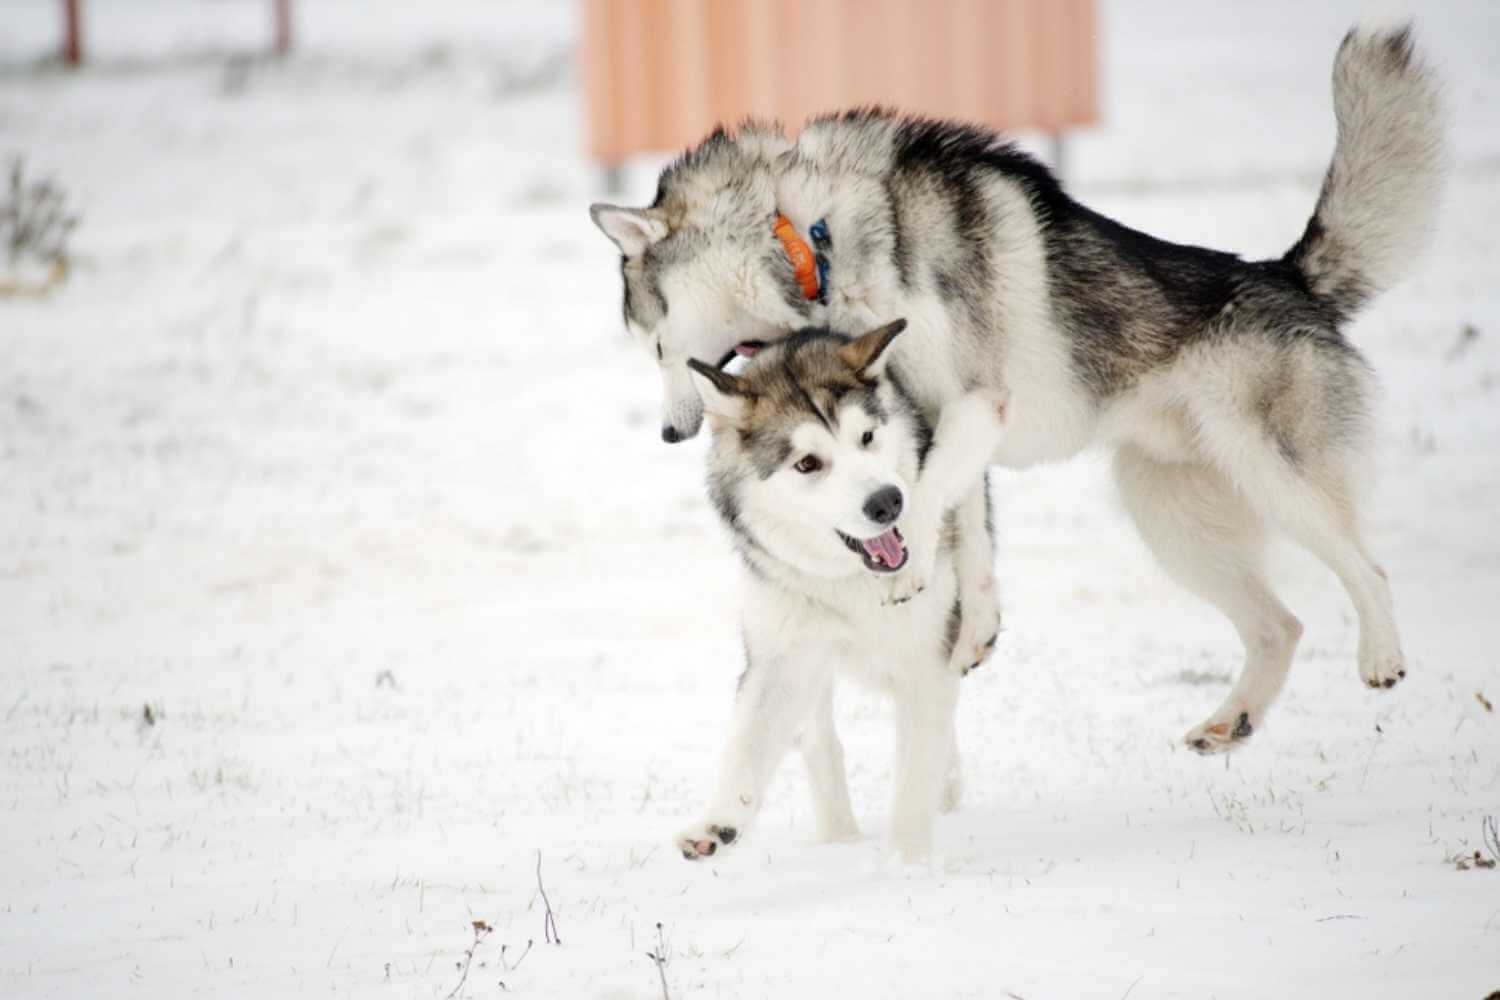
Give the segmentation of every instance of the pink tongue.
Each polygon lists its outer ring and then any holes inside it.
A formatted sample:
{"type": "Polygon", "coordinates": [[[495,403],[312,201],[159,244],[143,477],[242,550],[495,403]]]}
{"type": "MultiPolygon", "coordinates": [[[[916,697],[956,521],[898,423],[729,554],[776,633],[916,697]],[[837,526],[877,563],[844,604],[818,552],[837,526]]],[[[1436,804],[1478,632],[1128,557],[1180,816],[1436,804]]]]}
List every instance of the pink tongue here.
{"type": "Polygon", "coordinates": [[[746,357],[753,357],[760,349],[758,345],[747,343],[742,343],[735,346],[735,351],[739,356],[746,357]]]}
{"type": "Polygon", "coordinates": [[[901,563],[901,544],[893,527],[877,537],[864,540],[862,544],[870,556],[888,567],[894,568],[901,563]]]}

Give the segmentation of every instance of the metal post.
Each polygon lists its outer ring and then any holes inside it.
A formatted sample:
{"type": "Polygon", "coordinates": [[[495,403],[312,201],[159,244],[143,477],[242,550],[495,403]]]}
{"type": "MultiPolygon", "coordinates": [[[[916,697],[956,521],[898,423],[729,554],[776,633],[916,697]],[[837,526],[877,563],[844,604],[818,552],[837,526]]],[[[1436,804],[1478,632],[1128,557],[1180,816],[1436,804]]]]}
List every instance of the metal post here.
{"type": "Polygon", "coordinates": [[[62,54],[65,64],[74,67],[81,65],[82,57],[80,0],[63,0],[65,32],[62,54]]]}
{"type": "Polygon", "coordinates": [[[279,56],[285,56],[290,52],[292,41],[291,0],[272,0],[274,24],[274,51],[279,56]]]}
{"type": "Polygon", "coordinates": [[[605,192],[610,198],[621,198],[625,193],[625,171],[622,163],[612,162],[603,165],[603,177],[605,192]]]}

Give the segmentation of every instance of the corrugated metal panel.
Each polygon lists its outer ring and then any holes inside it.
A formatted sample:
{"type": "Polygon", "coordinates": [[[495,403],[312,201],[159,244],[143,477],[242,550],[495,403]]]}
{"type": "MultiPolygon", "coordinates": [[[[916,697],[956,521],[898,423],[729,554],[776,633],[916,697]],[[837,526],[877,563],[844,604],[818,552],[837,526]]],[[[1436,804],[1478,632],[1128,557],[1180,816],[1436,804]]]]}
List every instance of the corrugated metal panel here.
{"type": "Polygon", "coordinates": [[[592,154],[610,164],[638,152],[676,150],[697,140],[719,122],[735,122],[749,115],[783,121],[794,127],[814,113],[873,102],[931,115],[976,120],[998,128],[1030,128],[1056,133],[1097,120],[1096,21],[1093,0],[618,0],[584,0],[584,40],[582,51],[592,154]]]}

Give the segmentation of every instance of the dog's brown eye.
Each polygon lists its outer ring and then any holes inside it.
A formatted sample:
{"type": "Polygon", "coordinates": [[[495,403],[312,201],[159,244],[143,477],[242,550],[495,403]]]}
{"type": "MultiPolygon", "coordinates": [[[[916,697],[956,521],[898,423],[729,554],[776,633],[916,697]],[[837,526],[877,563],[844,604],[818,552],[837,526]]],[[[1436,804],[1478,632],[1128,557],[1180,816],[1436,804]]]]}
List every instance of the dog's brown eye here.
{"type": "Polygon", "coordinates": [[[862,436],[861,441],[862,446],[866,446],[867,447],[873,443],[875,435],[873,430],[866,430],[862,436]]]}
{"type": "Polygon", "coordinates": [[[795,463],[794,467],[799,473],[806,474],[810,474],[817,471],[822,468],[822,461],[813,455],[806,455],[800,459],[795,463]]]}

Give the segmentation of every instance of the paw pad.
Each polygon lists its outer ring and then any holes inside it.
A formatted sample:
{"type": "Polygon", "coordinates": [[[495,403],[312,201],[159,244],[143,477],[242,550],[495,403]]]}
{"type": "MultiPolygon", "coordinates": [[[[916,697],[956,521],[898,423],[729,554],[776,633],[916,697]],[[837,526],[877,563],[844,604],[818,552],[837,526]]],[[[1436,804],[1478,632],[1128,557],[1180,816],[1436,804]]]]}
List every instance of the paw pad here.
{"type": "Polygon", "coordinates": [[[1235,727],[1231,734],[1232,738],[1237,740],[1249,737],[1253,733],[1253,728],[1248,717],[1248,713],[1242,712],[1239,716],[1235,727]]]}
{"type": "Polygon", "coordinates": [[[735,827],[714,825],[707,825],[680,837],[677,844],[685,860],[694,861],[716,855],[720,846],[728,846],[736,840],[739,831],[735,827]]]}

